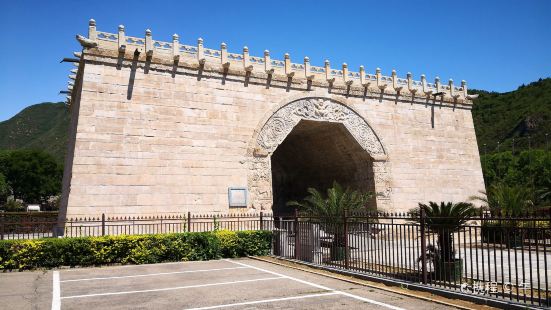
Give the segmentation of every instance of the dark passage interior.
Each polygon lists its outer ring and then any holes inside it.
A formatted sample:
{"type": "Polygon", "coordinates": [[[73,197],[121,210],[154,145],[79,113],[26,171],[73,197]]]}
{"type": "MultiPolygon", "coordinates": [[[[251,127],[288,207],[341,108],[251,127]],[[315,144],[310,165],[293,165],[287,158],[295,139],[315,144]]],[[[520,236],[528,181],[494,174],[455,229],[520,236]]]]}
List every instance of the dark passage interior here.
{"type": "MultiPolygon", "coordinates": [[[[368,154],[356,141],[344,126],[339,123],[308,121],[299,122],[273,154],[271,158],[273,195],[274,203],[273,207],[274,217],[290,215],[295,211],[285,204],[291,200],[301,201],[307,194],[307,188],[313,187],[325,193],[327,188],[331,187],[334,180],[347,187],[365,192],[375,192],[373,178],[372,159],[368,154]]],[[[375,207],[375,199],[372,199],[371,207],[375,207]]]]}

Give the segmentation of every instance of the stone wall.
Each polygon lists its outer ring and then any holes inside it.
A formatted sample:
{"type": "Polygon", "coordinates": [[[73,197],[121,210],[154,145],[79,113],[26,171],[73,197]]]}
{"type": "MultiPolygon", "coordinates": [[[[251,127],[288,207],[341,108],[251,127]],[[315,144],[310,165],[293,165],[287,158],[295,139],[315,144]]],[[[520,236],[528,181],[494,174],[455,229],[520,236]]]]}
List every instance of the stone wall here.
{"type": "Polygon", "coordinates": [[[119,42],[114,34],[100,42],[93,22],[88,40],[79,38],[83,48],[70,100],[73,118],[63,189],[61,217],[97,216],[102,213],[112,216],[145,215],[192,212],[199,213],[271,210],[272,200],[270,157],[300,120],[334,122],[342,124],[371,159],[372,177],[366,177],[377,193],[377,208],[388,211],[407,211],[419,202],[436,201],[463,201],[484,188],[478,151],[466,85],[443,87],[438,82],[429,86],[423,77],[422,82],[413,82],[409,73],[408,80],[381,76],[379,69],[376,75],[366,75],[362,67],[356,80],[350,80],[346,65],[340,71],[331,70],[327,61],[325,68],[312,69],[306,59],[304,66],[291,65],[288,54],[275,71],[266,65],[271,62],[267,53],[263,59],[250,57],[244,48],[242,59],[229,61],[223,44],[222,54],[203,60],[202,39],[192,55],[180,51],[193,49],[179,44],[175,35],[172,51],[154,47],[150,32],[146,32],[145,47],[132,47],[119,28],[119,42]],[[229,208],[228,187],[247,187],[250,191],[247,208],[229,208]],[[336,80],[330,71],[342,75],[342,80],[336,80]],[[255,64],[247,63],[255,58],[255,64]],[[310,76],[310,70],[318,70],[310,76]]]}
{"type": "Polygon", "coordinates": [[[462,200],[484,188],[471,112],[468,108],[436,104],[373,97],[361,98],[330,94],[326,89],[303,91],[252,83],[246,85],[241,78],[223,80],[219,75],[201,76],[181,74],[172,77],[170,73],[152,70],[145,74],[143,68],[137,68],[133,74],[130,66],[117,69],[115,65],[90,62],[84,67],[73,163],[67,213],[68,217],[101,214],[154,214],[162,212],[219,212],[228,210],[228,186],[247,186],[249,149],[257,129],[262,126],[262,122],[276,107],[299,98],[323,97],[352,108],[371,126],[385,147],[391,169],[391,190],[390,203],[384,208],[397,211],[407,210],[421,201],[462,200]],[[434,129],[430,120],[434,109],[434,129]]]}

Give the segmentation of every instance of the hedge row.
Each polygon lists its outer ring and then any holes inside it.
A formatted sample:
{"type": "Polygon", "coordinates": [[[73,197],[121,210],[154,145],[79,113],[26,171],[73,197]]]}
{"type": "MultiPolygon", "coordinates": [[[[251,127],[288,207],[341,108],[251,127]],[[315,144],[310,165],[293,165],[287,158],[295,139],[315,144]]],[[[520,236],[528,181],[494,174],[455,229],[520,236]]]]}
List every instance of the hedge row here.
{"type": "Polygon", "coordinates": [[[39,268],[49,268],[63,266],[85,266],[111,264],[138,264],[183,261],[205,260],[252,255],[268,255],[271,247],[271,231],[218,231],[216,232],[207,232],[143,235],[130,235],[95,237],[69,238],[50,238],[31,240],[8,240],[0,241],[0,269],[9,270],[21,270],[39,268]]]}

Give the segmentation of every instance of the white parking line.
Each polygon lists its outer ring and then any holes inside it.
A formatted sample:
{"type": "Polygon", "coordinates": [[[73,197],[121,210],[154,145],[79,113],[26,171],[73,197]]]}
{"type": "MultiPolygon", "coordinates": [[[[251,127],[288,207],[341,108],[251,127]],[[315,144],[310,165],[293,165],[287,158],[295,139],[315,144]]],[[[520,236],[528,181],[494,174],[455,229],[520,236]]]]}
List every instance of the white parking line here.
{"type": "Polygon", "coordinates": [[[247,267],[258,270],[263,272],[268,273],[282,277],[289,279],[308,285],[324,290],[333,291],[333,289],[320,285],[310,282],[288,276],[275,272],[261,268],[235,261],[229,259],[225,259],[226,261],[246,267],[247,267]]]}
{"type": "Polygon", "coordinates": [[[59,271],[53,271],[53,279],[52,300],[52,304],[51,309],[54,310],[59,310],[60,308],[60,282],[59,271]]]}
{"type": "Polygon", "coordinates": [[[385,307],[390,309],[397,310],[405,310],[405,309],[381,302],[366,298],[336,290],[317,284],[292,277],[288,276],[275,272],[247,264],[235,261],[228,259],[224,259],[226,261],[243,266],[252,268],[261,271],[275,275],[292,280],[308,285],[321,289],[331,291],[352,298],[365,302],[385,307]]]}
{"type": "Polygon", "coordinates": [[[141,293],[152,292],[167,291],[185,289],[192,288],[207,287],[212,286],[227,285],[252,282],[274,280],[281,279],[285,279],[285,277],[280,276],[276,277],[264,278],[247,280],[213,283],[205,284],[184,286],[155,289],[144,290],[128,291],[114,292],[91,294],[80,295],[66,296],[60,298],[65,299],[84,298],[89,297],[104,296],[119,295],[141,293]]]}
{"type": "Polygon", "coordinates": [[[65,280],[59,281],[63,283],[66,282],[92,281],[95,280],[104,280],[115,279],[130,278],[143,277],[154,276],[167,275],[178,274],[193,273],[204,272],[221,271],[225,270],[246,269],[250,267],[241,266],[239,267],[231,267],[223,268],[209,269],[191,270],[185,271],[169,272],[157,273],[143,274],[123,276],[101,277],[75,279],[65,280]]]}
{"type": "Polygon", "coordinates": [[[185,310],[198,310],[213,309],[230,307],[239,306],[249,305],[274,302],[309,298],[320,297],[341,294],[338,292],[327,292],[329,293],[324,293],[305,295],[289,297],[277,298],[260,300],[247,302],[227,304],[212,306],[203,307],[195,308],[189,308],[185,310]]]}
{"type": "MultiPolygon", "coordinates": [[[[105,270],[111,269],[126,268],[131,268],[142,269],[139,267],[144,267],[159,266],[168,265],[187,264],[194,263],[192,264],[203,263],[215,263],[223,260],[207,260],[205,261],[184,261],[170,262],[158,263],[138,264],[140,265],[132,264],[125,265],[107,266],[102,266],[98,268],[105,270]]],[[[97,269],[98,267],[92,267],[82,267],[71,269],[63,270],[64,273],[69,272],[73,272],[85,270],[97,269]]]]}
{"type": "Polygon", "coordinates": [[[405,310],[404,308],[398,307],[388,304],[370,299],[352,294],[340,291],[336,291],[342,295],[359,300],[365,302],[396,310],[405,310]]]}

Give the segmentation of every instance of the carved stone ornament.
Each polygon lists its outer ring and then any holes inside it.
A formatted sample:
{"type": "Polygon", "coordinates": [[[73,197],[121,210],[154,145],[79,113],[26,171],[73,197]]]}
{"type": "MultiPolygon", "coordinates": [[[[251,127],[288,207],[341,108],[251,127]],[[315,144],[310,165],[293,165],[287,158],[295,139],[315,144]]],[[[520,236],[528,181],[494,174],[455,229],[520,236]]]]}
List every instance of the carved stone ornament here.
{"type": "Polygon", "coordinates": [[[271,164],[270,157],[276,149],[301,120],[336,122],[343,124],[358,143],[371,157],[376,159],[373,166],[378,205],[387,205],[388,203],[379,204],[379,200],[386,200],[390,199],[391,190],[390,185],[390,169],[386,161],[379,159],[385,157],[386,153],[382,144],[373,130],[365,120],[353,110],[342,104],[326,98],[306,98],[294,101],[282,107],[273,114],[264,125],[257,136],[253,154],[249,161],[249,169],[248,184],[251,197],[251,208],[256,209],[267,209],[266,204],[271,206],[272,200],[271,175],[271,164]]]}
{"type": "Polygon", "coordinates": [[[373,157],[385,155],[385,152],[380,141],[366,121],[354,111],[344,105],[325,98],[309,98],[298,100],[286,105],[277,111],[266,123],[262,128],[257,138],[257,144],[269,153],[273,153],[297,124],[301,120],[309,120],[335,122],[342,123],[348,130],[360,145],[364,149],[373,157]]]}

